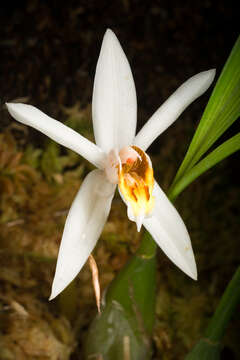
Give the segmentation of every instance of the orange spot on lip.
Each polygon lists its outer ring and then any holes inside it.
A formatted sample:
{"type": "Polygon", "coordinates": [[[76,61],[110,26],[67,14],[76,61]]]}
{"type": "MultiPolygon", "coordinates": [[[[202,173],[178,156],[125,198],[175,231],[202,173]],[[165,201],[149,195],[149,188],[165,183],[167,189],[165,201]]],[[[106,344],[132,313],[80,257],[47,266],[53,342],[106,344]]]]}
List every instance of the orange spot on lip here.
{"type": "Polygon", "coordinates": [[[125,161],[129,164],[132,164],[134,161],[134,159],[130,158],[129,158],[125,161]]]}

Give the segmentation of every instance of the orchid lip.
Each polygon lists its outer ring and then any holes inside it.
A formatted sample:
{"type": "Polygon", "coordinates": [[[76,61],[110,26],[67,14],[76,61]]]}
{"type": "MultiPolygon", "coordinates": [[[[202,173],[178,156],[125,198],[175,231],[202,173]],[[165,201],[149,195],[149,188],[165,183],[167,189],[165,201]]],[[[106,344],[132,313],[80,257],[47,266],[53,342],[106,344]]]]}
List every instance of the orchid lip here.
{"type": "Polygon", "coordinates": [[[118,152],[115,149],[110,151],[106,161],[105,173],[109,181],[113,183],[118,183],[120,192],[124,200],[128,207],[128,215],[129,219],[136,222],[138,231],[140,231],[144,218],[150,215],[154,207],[154,197],[152,194],[154,182],[153,171],[151,161],[147,154],[142,150],[135,146],[126,146],[118,152]]]}

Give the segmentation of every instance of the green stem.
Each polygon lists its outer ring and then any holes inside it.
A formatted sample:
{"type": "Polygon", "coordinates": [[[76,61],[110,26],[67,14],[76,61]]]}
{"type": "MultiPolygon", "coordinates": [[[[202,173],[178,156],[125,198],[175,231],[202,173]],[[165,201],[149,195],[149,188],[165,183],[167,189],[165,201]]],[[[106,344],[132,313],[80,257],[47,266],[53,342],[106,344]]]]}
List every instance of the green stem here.
{"type": "Polygon", "coordinates": [[[228,325],[229,321],[233,314],[237,305],[239,304],[240,300],[240,267],[238,267],[232,279],[228,285],[225,291],[217,308],[213,317],[210,322],[205,334],[206,337],[213,342],[217,342],[220,341],[228,325]]]}
{"type": "Polygon", "coordinates": [[[136,253],[136,255],[144,259],[149,259],[155,256],[156,254],[157,246],[156,242],[152,239],[151,235],[146,231],[145,231],[144,235],[143,235],[141,243],[136,253]]]}

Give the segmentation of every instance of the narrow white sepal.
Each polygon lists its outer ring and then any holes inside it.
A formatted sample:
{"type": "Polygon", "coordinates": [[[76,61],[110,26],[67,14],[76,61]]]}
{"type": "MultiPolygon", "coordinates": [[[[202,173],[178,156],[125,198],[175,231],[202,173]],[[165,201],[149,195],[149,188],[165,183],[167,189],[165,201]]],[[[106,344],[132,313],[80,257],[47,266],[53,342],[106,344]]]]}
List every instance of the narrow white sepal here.
{"type": "Polygon", "coordinates": [[[110,184],[101,170],[95,170],[88,174],[83,182],[79,191],[76,196],[68,214],[59,251],[55,275],[53,282],[51,295],[49,299],[50,301],[66,288],[79,272],[91,253],[102,231],[110,210],[111,204],[115,189],[115,185],[110,184]]]}
{"type": "Polygon", "coordinates": [[[78,153],[97,167],[103,168],[104,164],[105,155],[101,149],[93,143],[82,136],[72,129],[68,127],[60,122],[50,117],[35,107],[30,105],[18,103],[6,103],[7,108],[10,114],[18,121],[24,124],[32,127],[43,133],[53,140],[66,147],[78,153]]]}
{"type": "Polygon", "coordinates": [[[185,225],[179,214],[168,198],[155,181],[153,193],[155,197],[155,207],[152,216],[144,219],[143,224],[163,251],[170,259],[177,266],[188,275],[195,280],[197,280],[197,270],[195,260],[189,235],[185,225]]]}
{"type": "Polygon", "coordinates": [[[163,104],[152,116],[135,137],[133,144],[141,148],[142,150],[146,151],[147,149],[159,135],[167,129],[172,123],[176,121],[189,104],[191,104],[194,100],[200,96],[208,89],[212,82],[215,76],[215,69],[210,70],[202,72],[192,77],[182,84],[163,104]]]}
{"type": "Polygon", "coordinates": [[[100,53],[96,69],[94,84],[92,104],[92,113],[95,139],[97,145],[107,153],[114,148],[119,150],[124,146],[132,144],[135,135],[137,115],[137,106],[135,86],[130,66],[127,59],[117,38],[113,32],[108,29],[104,36],[100,53]]]}

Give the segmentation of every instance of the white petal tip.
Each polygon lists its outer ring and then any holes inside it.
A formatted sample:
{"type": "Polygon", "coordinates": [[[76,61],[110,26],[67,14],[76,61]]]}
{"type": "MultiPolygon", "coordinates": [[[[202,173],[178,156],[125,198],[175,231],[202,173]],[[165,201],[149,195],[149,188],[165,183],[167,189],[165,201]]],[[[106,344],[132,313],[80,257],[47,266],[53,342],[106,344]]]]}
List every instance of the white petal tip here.
{"type": "Polygon", "coordinates": [[[12,116],[17,120],[21,122],[21,119],[20,121],[19,116],[24,115],[24,111],[29,109],[29,108],[33,106],[21,103],[5,103],[7,109],[12,116]]]}
{"type": "Polygon", "coordinates": [[[137,231],[140,232],[142,225],[142,224],[137,223],[137,231]]]}
{"type": "Polygon", "coordinates": [[[11,112],[9,111],[13,108],[15,104],[13,103],[5,103],[6,106],[9,112],[11,112]]]}
{"type": "Polygon", "coordinates": [[[54,299],[55,297],[56,299],[56,296],[61,292],[59,291],[60,292],[54,291],[54,290],[53,288],[50,295],[50,296],[48,300],[50,301],[54,299]]]}
{"type": "Polygon", "coordinates": [[[206,76],[206,80],[208,80],[210,84],[211,84],[214,79],[214,78],[216,74],[216,69],[214,68],[215,69],[211,69],[209,70],[204,72],[206,76]]]}
{"type": "Polygon", "coordinates": [[[24,105],[26,104],[14,103],[10,103],[6,102],[5,105],[6,105],[8,109],[14,109],[14,108],[19,106],[20,105],[24,105]]]}
{"type": "Polygon", "coordinates": [[[186,257],[179,253],[178,261],[174,260],[171,256],[168,255],[168,256],[173,262],[182,272],[188,276],[193,280],[197,281],[198,279],[197,269],[193,252],[191,251],[188,255],[188,257],[186,257]]]}
{"type": "Polygon", "coordinates": [[[16,116],[15,113],[16,115],[17,105],[19,104],[11,103],[5,103],[6,106],[8,111],[13,118],[17,117],[16,116]]]}
{"type": "Polygon", "coordinates": [[[186,264],[183,269],[182,267],[181,269],[181,267],[179,268],[192,279],[196,281],[197,281],[198,278],[197,269],[193,253],[192,254],[193,258],[191,259],[192,261],[191,260],[191,265],[187,267],[186,268],[186,264]]]}
{"type": "Polygon", "coordinates": [[[137,216],[135,220],[136,222],[137,227],[137,231],[140,232],[143,222],[145,216],[143,215],[145,214],[141,214],[137,216]]]}
{"type": "Polygon", "coordinates": [[[187,274],[194,280],[197,281],[198,279],[198,277],[197,272],[194,272],[192,273],[187,274]]]}
{"type": "Polygon", "coordinates": [[[110,29],[107,29],[104,35],[103,40],[103,44],[108,47],[115,46],[120,47],[118,46],[122,47],[121,46],[119,43],[119,41],[117,37],[114,32],[110,29]]]}
{"type": "MultiPolygon", "coordinates": [[[[49,298],[49,302],[50,301],[56,298],[60,293],[66,289],[73,279],[73,277],[70,278],[72,279],[66,278],[65,278],[59,275],[58,273],[57,277],[55,272],[55,276],[52,285],[51,293],[49,298]]],[[[56,270],[57,272],[57,269],[56,270]]]]}
{"type": "Polygon", "coordinates": [[[50,298],[49,296],[49,301],[53,300],[54,299],[64,290],[67,285],[65,287],[57,288],[56,287],[54,283],[53,282],[50,298]]]}
{"type": "MultiPolygon", "coordinates": [[[[180,101],[183,101],[185,96],[185,99],[187,99],[186,104],[188,105],[198,97],[200,96],[209,88],[213,81],[216,73],[216,69],[209,69],[211,70],[203,71],[193,76],[184,83],[177,89],[176,93],[180,101]]],[[[185,108],[187,106],[184,106],[184,110],[185,108]]]]}
{"type": "Polygon", "coordinates": [[[199,82],[200,88],[201,93],[204,93],[209,87],[212,83],[215,77],[216,71],[216,69],[209,69],[211,70],[204,71],[196,75],[197,82],[198,80],[199,82]]]}
{"type": "Polygon", "coordinates": [[[107,37],[108,37],[111,38],[109,37],[116,38],[116,36],[114,32],[110,29],[108,28],[105,33],[104,38],[107,37]]]}

